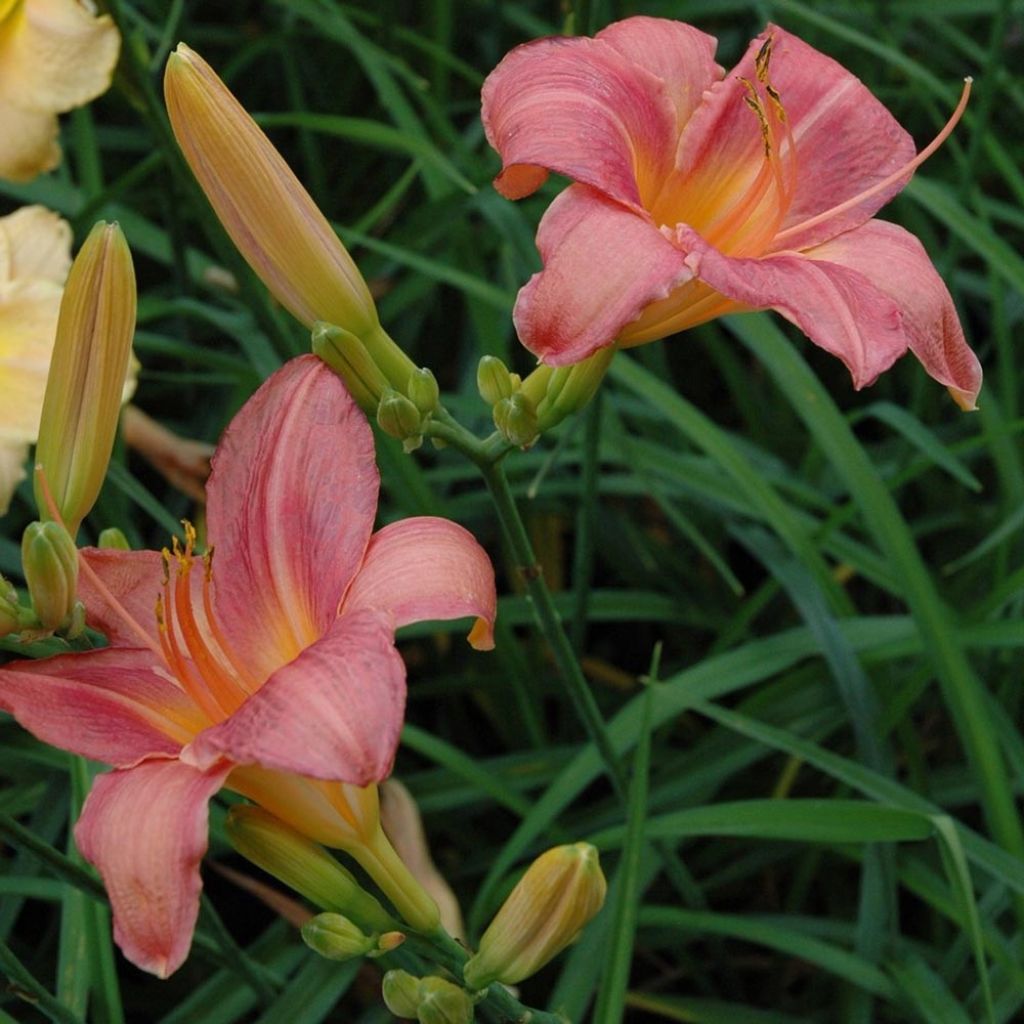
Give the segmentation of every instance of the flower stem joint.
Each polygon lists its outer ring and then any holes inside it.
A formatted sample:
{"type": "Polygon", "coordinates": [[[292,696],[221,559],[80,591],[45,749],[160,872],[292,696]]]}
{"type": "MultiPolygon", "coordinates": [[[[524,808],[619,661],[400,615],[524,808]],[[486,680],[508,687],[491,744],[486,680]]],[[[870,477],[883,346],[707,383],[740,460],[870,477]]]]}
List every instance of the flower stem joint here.
{"type": "Polygon", "coordinates": [[[595,847],[583,842],[552,848],[536,859],[512,891],[483,935],[477,952],[464,966],[465,983],[472,989],[482,989],[496,981],[512,985],[533,974],[576,939],[584,927],[602,909],[607,887],[595,847]]]}

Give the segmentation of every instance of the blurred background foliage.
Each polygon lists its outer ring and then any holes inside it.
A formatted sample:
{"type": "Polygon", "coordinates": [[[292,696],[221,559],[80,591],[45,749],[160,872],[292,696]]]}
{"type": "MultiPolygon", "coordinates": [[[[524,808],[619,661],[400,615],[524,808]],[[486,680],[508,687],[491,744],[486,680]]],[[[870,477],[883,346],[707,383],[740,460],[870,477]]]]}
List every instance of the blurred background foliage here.
{"type": "MultiPolygon", "coordinates": [[[[416,361],[435,370],[450,408],[470,427],[490,429],[474,384],[477,360],[488,353],[528,371],[509,319],[516,290],[539,266],[532,235],[560,181],[513,205],[489,187],[498,165],[479,124],[479,84],[508,48],[544,33],[592,30],[636,12],[687,20],[720,38],[719,61],[728,68],[767,21],[777,22],[854,70],[923,146],[946,120],[969,73],[976,92],[955,135],[882,214],[919,234],[949,285],[986,373],[980,412],[965,416],[911,358],[858,394],[840,364],[769,315],[729,318],[617,357],[597,403],[537,445],[506,460],[537,551],[631,784],[617,796],[562,687],[503,549],[489,501],[473,467],[446,450],[403,455],[397,442],[379,437],[384,519],[440,513],[470,528],[495,557],[501,600],[497,651],[484,657],[467,650],[456,627],[416,626],[400,638],[410,677],[409,715],[396,771],[419,800],[437,862],[461,898],[475,939],[529,857],[565,838],[595,840],[612,884],[608,907],[576,947],[521,987],[523,1001],[580,1019],[750,1024],[1014,1021],[1024,1005],[1024,844],[1017,810],[1024,774],[1021,722],[1024,633],[1024,463],[1021,442],[1024,195],[1024,4],[1012,0],[636,0],[383,0],[374,3],[121,0],[110,4],[126,40],[112,92],[63,120],[63,167],[25,186],[0,183],[3,211],[38,201],[69,218],[79,243],[96,218],[119,219],[135,254],[140,289],[138,405],[183,435],[212,441],[260,380],[309,341],[269,299],[233,252],[171,146],[159,96],[163,59],[180,38],[204,55],[266,128],[356,256],[378,299],[383,323],[416,361]],[[660,643],[659,683],[642,686],[660,643]]],[[[168,983],[138,973],[113,952],[94,886],[63,855],[89,774],[4,719],[0,724],[0,936],[11,987],[0,995],[0,1020],[191,1023],[385,1021],[375,969],[334,965],[305,951],[294,929],[217,872],[218,863],[255,875],[222,840],[223,804],[215,805],[205,908],[193,957],[168,983]]],[[[137,546],[158,547],[200,509],[121,450],[84,538],[117,524],[137,546]]],[[[0,572],[19,578],[18,538],[33,512],[24,486],[2,527],[0,572]]]]}

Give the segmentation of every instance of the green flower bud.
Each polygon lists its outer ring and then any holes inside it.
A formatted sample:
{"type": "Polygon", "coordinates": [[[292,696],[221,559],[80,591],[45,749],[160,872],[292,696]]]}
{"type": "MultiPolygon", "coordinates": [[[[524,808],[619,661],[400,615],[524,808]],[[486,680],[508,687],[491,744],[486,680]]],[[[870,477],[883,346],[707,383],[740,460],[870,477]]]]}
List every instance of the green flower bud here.
{"type": "Polygon", "coordinates": [[[393,388],[385,390],[377,410],[377,422],[386,433],[402,441],[404,450],[409,452],[419,447],[422,442],[422,431],[423,423],[421,413],[413,401],[393,388]]]}
{"type": "Polygon", "coordinates": [[[398,1018],[415,1019],[419,1004],[419,994],[420,980],[406,972],[401,970],[391,970],[385,974],[382,983],[382,996],[387,1009],[398,1018]]]}
{"type": "Polygon", "coordinates": [[[477,376],[477,386],[482,399],[490,406],[494,406],[499,402],[510,397],[516,389],[513,377],[501,359],[489,355],[481,358],[478,365],[477,376]]]}
{"type": "Polygon", "coordinates": [[[440,395],[439,388],[434,374],[428,368],[418,368],[410,376],[406,389],[406,394],[421,414],[425,417],[433,413],[438,407],[440,395]]]}
{"type": "Polygon", "coordinates": [[[322,909],[343,914],[368,931],[376,933],[400,930],[400,926],[372,895],[363,890],[355,878],[324,849],[261,808],[247,805],[236,805],[229,811],[226,822],[227,837],[237,852],[302,895],[322,909]]]}
{"type": "Polygon", "coordinates": [[[591,356],[571,366],[553,368],[542,366],[529,375],[522,385],[522,391],[534,404],[537,411],[539,432],[550,430],[567,417],[583,408],[592,399],[605,375],[615,352],[614,345],[599,350],[591,356]]]}
{"type": "Polygon", "coordinates": [[[311,335],[313,352],[338,374],[359,406],[367,413],[375,412],[382,396],[389,386],[389,382],[373,360],[362,341],[354,334],[340,327],[321,321],[314,324],[311,335]]]}
{"type": "Polygon", "coordinates": [[[306,945],[321,956],[335,961],[345,961],[364,956],[377,949],[377,937],[367,935],[353,922],[342,915],[335,913],[323,913],[316,916],[302,926],[301,935],[306,945]]]}
{"type": "Polygon", "coordinates": [[[469,988],[480,989],[495,981],[514,984],[533,974],[573,941],[585,925],[597,914],[604,902],[606,883],[599,864],[597,850],[586,842],[552,848],[536,859],[510,894],[482,937],[478,951],[465,965],[464,976],[469,988]]]}
{"type": "Polygon", "coordinates": [[[0,574],[0,637],[6,636],[17,631],[21,628],[21,609],[17,592],[13,585],[0,574]]]}
{"type": "Polygon", "coordinates": [[[417,1020],[422,1024],[471,1024],[474,1016],[472,1000],[465,990],[439,977],[422,978],[419,985],[419,1004],[416,1012],[417,1020]]]}
{"type": "Polygon", "coordinates": [[[73,540],[65,527],[54,521],[31,523],[24,532],[22,542],[22,557],[23,569],[36,616],[39,622],[45,629],[55,630],[71,615],[76,599],[78,567],[78,552],[73,540]]]}
{"type": "Polygon", "coordinates": [[[131,547],[125,535],[119,528],[113,527],[108,527],[100,532],[97,546],[102,549],[112,549],[130,551],[131,547]]]}
{"type": "Polygon", "coordinates": [[[536,412],[530,399],[520,391],[496,403],[493,408],[493,418],[495,425],[500,432],[510,443],[520,447],[527,447],[535,441],[538,435],[538,421],[536,412]]]}

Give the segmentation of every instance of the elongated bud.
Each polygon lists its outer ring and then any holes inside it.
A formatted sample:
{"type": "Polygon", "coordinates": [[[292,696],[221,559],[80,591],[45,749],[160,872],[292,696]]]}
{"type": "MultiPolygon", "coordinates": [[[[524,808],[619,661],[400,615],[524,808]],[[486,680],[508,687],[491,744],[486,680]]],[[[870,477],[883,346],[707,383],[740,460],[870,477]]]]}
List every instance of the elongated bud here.
{"type": "Polygon", "coordinates": [[[97,546],[102,549],[111,549],[129,551],[131,547],[125,535],[119,528],[113,527],[108,527],[101,531],[98,537],[97,546]]]}
{"type": "Polygon", "coordinates": [[[352,875],[320,846],[294,830],[261,808],[238,804],[229,811],[226,822],[226,833],[233,847],[243,856],[275,877],[322,909],[343,914],[369,932],[386,932],[400,930],[399,924],[388,914],[377,900],[363,889],[352,875]]]}
{"type": "Polygon", "coordinates": [[[163,88],[172,128],[182,152],[220,220],[240,252],[278,301],[308,328],[319,320],[337,324],[360,337],[378,324],[377,311],[363,277],[333,229],[273,145],[208,64],[184,43],[168,58],[163,88]]]}
{"type": "Polygon", "coordinates": [[[314,951],[325,958],[338,961],[345,961],[364,956],[377,949],[377,937],[365,934],[352,920],[337,913],[323,913],[314,917],[301,928],[302,940],[314,951]]]}
{"type": "Polygon", "coordinates": [[[391,436],[403,441],[403,447],[407,453],[419,447],[422,441],[423,418],[413,401],[390,387],[382,396],[377,412],[377,422],[384,431],[391,436]]]}
{"type": "MultiPolygon", "coordinates": [[[[72,537],[94,503],[105,476],[116,433],[136,317],[135,277],[130,252],[118,225],[99,223],[94,227],[70,269],[61,304],[55,342],[42,410],[36,455],[58,511],[72,537]]],[[[38,474],[34,494],[41,519],[52,517],[38,474]]]]}
{"type": "Polygon", "coordinates": [[[477,371],[477,387],[482,398],[488,405],[493,406],[502,400],[508,398],[517,390],[518,380],[516,375],[511,374],[501,359],[489,355],[481,358],[477,371]]]}
{"type": "Polygon", "coordinates": [[[422,1024],[470,1024],[473,1020],[473,1001],[465,990],[442,978],[432,976],[421,980],[419,988],[420,1001],[417,1010],[417,1020],[422,1024]]]}
{"type": "Polygon", "coordinates": [[[440,395],[438,383],[432,371],[426,368],[417,368],[410,376],[406,389],[406,394],[422,415],[426,417],[435,412],[438,406],[440,395]]]}
{"type": "Polygon", "coordinates": [[[390,970],[384,976],[382,982],[382,996],[388,1010],[397,1017],[407,1019],[415,1019],[419,1003],[419,989],[420,979],[402,970],[390,970]]]}
{"type": "Polygon", "coordinates": [[[492,413],[495,425],[508,442],[520,447],[527,447],[535,441],[539,432],[536,411],[530,399],[521,392],[517,392],[494,405],[492,413]]]}
{"type": "Polygon", "coordinates": [[[344,382],[351,395],[367,414],[376,414],[381,398],[391,385],[371,357],[362,341],[354,334],[338,326],[321,321],[314,325],[311,336],[313,352],[333,369],[344,382]]]}
{"type": "Polygon", "coordinates": [[[588,404],[600,385],[615,353],[614,345],[599,350],[591,356],[571,366],[553,368],[542,366],[529,375],[522,383],[522,392],[534,403],[537,413],[539,432],[547,431],[588,404]]]}
{"type": "Polygon", "coordinates": [[[513,984],[533,974],[573,941],[582,929],[600,910],[605,898],[606,882],[600,867],[597,850],[586,842],[552,848],[536,859],[513,890],[482,937],[478,951],[465,965],[464,976],[468,987],[480,989],[495,981],[513,984]]]}
{"type": "Polygon", "coordinates": [[[22,540],[22,564],[34,611],[39,622],[45,629],[55,630],[71,616],[76,600],[78,565],[78,554],[75,544],[67,530],[58,522],[33,522],[25,529],[22,540]]]}

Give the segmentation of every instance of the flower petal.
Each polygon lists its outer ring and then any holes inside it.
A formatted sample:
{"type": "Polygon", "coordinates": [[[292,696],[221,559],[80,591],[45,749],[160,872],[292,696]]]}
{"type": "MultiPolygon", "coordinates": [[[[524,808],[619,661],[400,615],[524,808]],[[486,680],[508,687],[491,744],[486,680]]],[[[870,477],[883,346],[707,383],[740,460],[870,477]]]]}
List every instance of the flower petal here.
{"type": "Polygon", "coordinates": [[[336,615],[340,600],[361,562],[373,526],[379,485],[372,434],[364,417],[337,376],[311,354],[293,360],[267,380],[227,427],[215,454],[207,487],[209,538],[217,553],[214,565],[214,604],[221,626],[238,651],[243,652],[255,675],[264,677],[291,660],[325,632],[336,615]]]}
{"type": "Polygon", "coordinates": [[[974,409],[982,378],[980,363],[967,344],[951,296],[919,240],[905,229],[883,221],[872,220],[860,227],[811,250],[805,255],[847,267],[862,274],[898,305],[903,315],[902,323],[910,348],[933,378],[946,386],[959,405],[966,410],[974,409]]]}
{"type": "Polygon", "coordinates": [[[176,685],[154,670],[156,659],[149,650],[109,649],[11,663],[0,670],[0,707],[12,714],[22,726],[47,743],[91,759],[117,765],[129,765],[151,755],[175,755],[206,723],[192,703],[176,685]]]}
{"type": "Polygon", "coordinates": [[[9,258],[5,276],[10,280],[22,278],[42,278],[62,286],[70,269],[72,233],[70,225],[57,214],[42,206],[34,205],[23,207],[0,219],[0,229],[7,239],[9,258]]]}
{"type": "Polygon", "coordinates": [[[758,259],[733,259],[712,248],[691,228],[676,229],[681,247],[689,253],[687,261],[698,278],[727,297],[755,309],[775,309],[801,329],[814,342],[840,359],[850,370],[856,389],[869,385],[905,351],[908,343],[897,304],[861,273],[835,263],[810,259],[800,253],[781,253],[758,259]]]}
{"type": "Polygon", "coordinates": [[[714,61],[717,39],[687,24],[673,20],[642,16],[635,16],[612,24],[597,33],[595,38],[610,46],[633,63],[651,72],[665,84],[676,110],[677,127],[682,128],[702,101],[703,93],[723,76],[724,70],[714,61]]]}
{"type": "Polygon", "coordinates": [[[677,131],[675,108],[665,83],[600,39],[552,37],[521,45],[507,54],[485,81],[482,93],[482,119],[488,140],[501,156],[504,166],[494,185],[507,198],[521,198],[540,187],[548,169],[594,187],[640,210],[643,196],[671,169],[677,131]]]}
{"type": "Polygon", "coordinates": [[[493,567],[488,556],[468,531],[449,520],[432,517],[413,517],[390,524],[372,536],[361,568],[350,588],[342,607],[343,615],[365,608],[390,612],[396,626],[431,619],[445,620],[473,615],[478,620],[470,635],[470,642],[479,649],[491,649],[493,645],[493,625],[496,613],[496,593],[493,567]]]}
{"type": "Polygon", "coordinates": [[[201,882],[198,866],[207,849],[208,801],[221,787],[232,766],[219,764],[205,773],[175,759],[156,759],[97,777],[75,829],[75,840],[82,855],[100,871],[112,905],[115,940],[132,963],[164,979],[175,971],[187,957],[198,913],[201,882]]]}
{"type": "Polygon", "coordinates": [[[513,316],[520,339],[527,348],[552,366],[575,363],[614,342],[624,326],[637,318],[648,304],[666,297],[673,288],[693,277],[681,252],[646,219],[592,189],[576,185],[566,190],[552,203],[542,219],[536,240],[545,266],[519,292],[513,316]]]}
{"type": "Polygon", "coordinates": [[[26,109],[49,113],[63,112],[90,101],[109,87],[120,48],[120,37],[109,15],[94,17],[78,0],[31,0],[15,7],[4,27],[3,54],[0,63],[0,97],[26,109]]]}
{"type": "Polygon", "coordinates": [[[405,667],[393,644],[393,623],[382,613],[364,610],[340,616],[326,635],[277,672],[228,719],[200,734],[182,754],[183,759],[205,769],[224,756],[238,765],[257,764],[265,768],[364,786],[384,778],[390,773],[402,723],[405,697],[405,667]]]}
{"type": "Polygon", "coordinates": [[[26,182],[40,174],[56,167],[61,160],[61,150],[57,140],[59,129],[57,115],[25,110],[20,106],[0,96],[0,122],[5,127],[0,136],[0,177],[15,182],[26,182]]]}
{"type": "Polygon", "coordinates": [[[85,548],[80,551],[80,559],[87,564],[79,574],[78,597],[86,606],[87,623],[104,634],[112,646],[141,647],[149,643],[155,646],[159,644],[156,614],[156,603],[161,590],[163,568],[160,553],[153,551],[126,551],[111,549],[85,548]]]}

